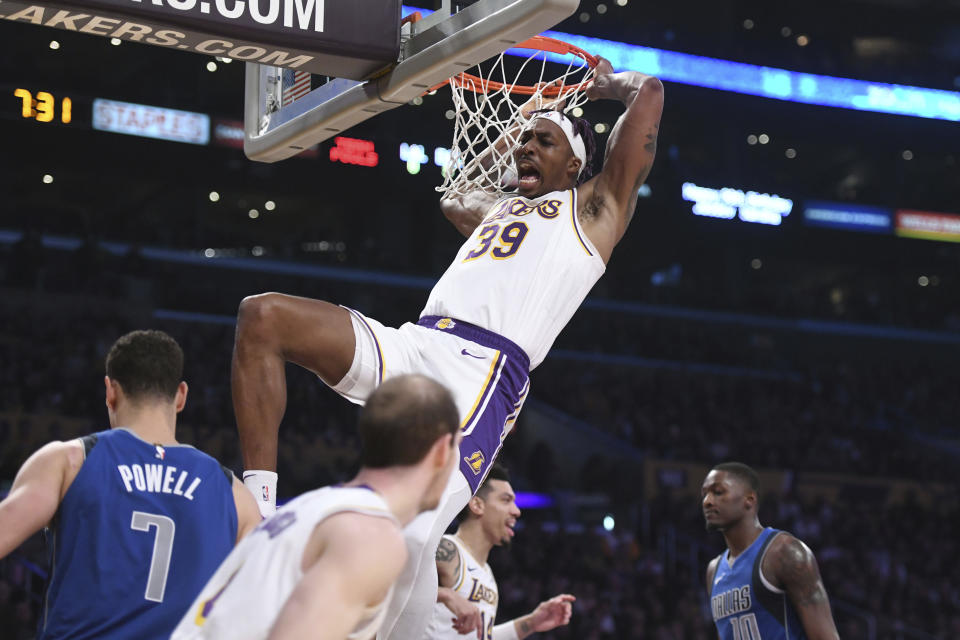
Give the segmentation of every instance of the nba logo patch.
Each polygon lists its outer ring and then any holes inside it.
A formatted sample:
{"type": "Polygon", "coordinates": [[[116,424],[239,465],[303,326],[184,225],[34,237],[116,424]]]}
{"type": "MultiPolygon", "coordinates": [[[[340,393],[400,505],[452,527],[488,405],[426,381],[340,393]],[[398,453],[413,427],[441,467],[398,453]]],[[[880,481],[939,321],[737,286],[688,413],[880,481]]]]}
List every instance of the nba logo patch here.
{"type": "Polygon", "coordinates": [[[435,323],[435,328],[442,330],[453,329],[456,325],[456,324],[452,319],[448,318],[442,318],[435,323]]]}
{"type": "Polygon", "coordinates": [[[263,485],[262,488],[262,500],[265,502],[269,502],[269,488],[267,485],[263,485]]]}
{"type": "Polygon", "coordinates": [[[157,444],[155,445],[156,451],[155,456],[157,459],[164,460],[165,456],[165,451],[164,449],[161,445],[157,444]]]}
{"type": "Polygon", "coordinates": [[[468,457],[464,457],[463,460],[468,464],[475,475],[479,475],[484,465],[485,459],[481,451],[477,450],[468,457]]]}

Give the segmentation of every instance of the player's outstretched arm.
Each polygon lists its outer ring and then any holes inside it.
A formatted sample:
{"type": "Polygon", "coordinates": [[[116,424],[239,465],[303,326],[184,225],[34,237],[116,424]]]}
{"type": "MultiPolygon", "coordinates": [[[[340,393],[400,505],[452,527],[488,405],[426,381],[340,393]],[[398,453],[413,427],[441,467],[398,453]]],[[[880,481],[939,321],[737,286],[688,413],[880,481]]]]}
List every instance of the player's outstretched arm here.
{"type": "Polygon", "coordinates": [[[378,604],[387,596],[390,587],[399,575],[407,558],[406,548],[400,529],[389,519],[352,513],[341,513],[326,520],[315,529],[301,563],[305,574],[284,605],[269,636],[269,640],[344,640],[360,621],[366,608],[378,604]]]}
{"type": "Polygon", "coordinates": [[[249,489],[247,489],[239,479],[234,476],[232,484],[232,491],[237,512],[238,518],[238,528],[236,542],[238,543],[263,520],[255,500],[249,489]]]}
{"type": "Polygon", "coordinates": [[[545,632],[569,624],[572,614],[572,603],[577,599],[571,594],[560,594],[546,601],[540,603],[534,611],[527,615],[504,624],[495,626],[493,630],[493,640],[512,640],[513,636],[521,640],[537,632],[545,632]]]}
{"type": "Polygon", "coordinates": [[[16,477],[7,498],[0,502],[0,558],[7,556],[28,538],[48,524],[55,515],[63,496],[83,462],[83,445],[79,440],[64,442],[51,442],[38,450],[23,464],[16,477]]]}
{"type": "Polygon", "coordinates": [[[813,553],[803,542],[788,534],[780,534],[771,544],[764,561],[764,573],[773,578],[774,583],[782,586],[800,619],[808,640],[839,640],[839,635],[834,622],[828,597],[821,578],[817,562],[813,553]]]}
{"type": "Polygon", "coordinates": [[[602,58],[598,64],[594,81],[585,91],[591,100],[610,99],[620,101],[626,108],[614,126],[607,143],[603,167],[599,174],[580,187],[580,216],[586,232],[604,259],[608,260],[614,247],[623,236],[635,210],[638,191],[650,172],[655,156],[659,126],[663,108],[663,86],[657,78],[637,72],[629,71],[614,73],[610,62],[602,58]]]}

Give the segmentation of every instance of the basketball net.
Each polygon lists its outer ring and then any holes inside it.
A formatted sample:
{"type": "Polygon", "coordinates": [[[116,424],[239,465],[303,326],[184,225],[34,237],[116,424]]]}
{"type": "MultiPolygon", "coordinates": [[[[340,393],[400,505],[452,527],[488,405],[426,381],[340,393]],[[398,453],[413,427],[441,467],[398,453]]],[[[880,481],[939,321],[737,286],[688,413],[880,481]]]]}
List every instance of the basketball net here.
{"type": "Polygon", "coordinates": [[[454,130],[449,159],[443,169],[444,181],[436,190],[448,197],[463,196],[470,192],[481,190],[497,197],[516,187],[513,153],[519,145],[520,135],[532,120],[534,111],[541,109],[556,109],[568,113],[588,102],[584,90],[593,76],[596,58],[562,42],[538,36],[516,46],[531,53],[515,72],[508,69],[504,54],[476,67],[471,74],[464,73],[449,79],[453,100],[454,130]],[[548,63],[544,48],[563,56],[565,67],[557,77],[557,62],[548,63]],[[556,49],[553,44],[562,45],[562,51],[556,49]]]}

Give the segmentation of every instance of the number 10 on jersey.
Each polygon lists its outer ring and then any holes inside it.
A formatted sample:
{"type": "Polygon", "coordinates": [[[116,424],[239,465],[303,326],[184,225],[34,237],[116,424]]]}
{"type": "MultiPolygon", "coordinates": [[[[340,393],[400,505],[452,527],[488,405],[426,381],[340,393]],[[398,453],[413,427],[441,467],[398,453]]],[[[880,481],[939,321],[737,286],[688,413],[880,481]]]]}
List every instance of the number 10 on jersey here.
{"type": "Polygon", "coordinates": [[[751,613],[738,617],[730,619],[732,630],[733,640],[762,640],[759,629],[755,613],[751,613]]]}

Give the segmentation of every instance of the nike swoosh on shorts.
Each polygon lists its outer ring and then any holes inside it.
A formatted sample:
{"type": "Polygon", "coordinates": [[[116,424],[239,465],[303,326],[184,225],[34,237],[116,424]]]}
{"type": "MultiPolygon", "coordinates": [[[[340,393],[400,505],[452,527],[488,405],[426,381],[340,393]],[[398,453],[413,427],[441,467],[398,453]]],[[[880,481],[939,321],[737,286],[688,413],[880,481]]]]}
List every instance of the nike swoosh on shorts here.
{"type": "Polygon", "coordinates": [[[480,356],[473,354],[469,352],[465,349],[462,349],[460,354],[472,357],[478,359],[486,359],[486,356],[480,356]]]}

